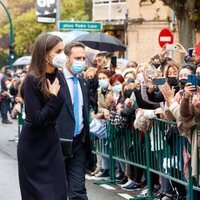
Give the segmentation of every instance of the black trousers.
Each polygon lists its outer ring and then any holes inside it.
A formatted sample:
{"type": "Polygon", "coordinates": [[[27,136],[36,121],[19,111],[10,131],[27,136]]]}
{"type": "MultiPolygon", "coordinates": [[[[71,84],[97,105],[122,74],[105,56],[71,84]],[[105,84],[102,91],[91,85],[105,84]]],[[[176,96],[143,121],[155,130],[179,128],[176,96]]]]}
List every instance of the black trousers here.
{"type": "Polygon", "coordinates": [[[74,138],[72,150],[73,154],[73,157],[71,158],[66,158],[65,161],[66,173],[68,192],[68,196],[69,200],[88,200],[87,194],[85,186],[85,181],[86,165],[87,161],[86,156],[86,145],[81,142],[81,136],[76,136],[78,137],[74,138]]]}

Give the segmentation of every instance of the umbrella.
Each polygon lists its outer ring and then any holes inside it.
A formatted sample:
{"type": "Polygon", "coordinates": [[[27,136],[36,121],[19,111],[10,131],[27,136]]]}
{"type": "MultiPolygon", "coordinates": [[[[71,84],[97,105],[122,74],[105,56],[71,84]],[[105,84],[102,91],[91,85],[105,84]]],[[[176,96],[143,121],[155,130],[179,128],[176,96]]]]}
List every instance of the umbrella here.
{"type": "Polygon", "coordinates": [[[19,58],[11,65],[14,66],[21,66],[30,64],[31,60],[31,56],[23,56],[19,58]]]}
{"type": "Polygon", "coordinates": [[[78,41],[83,43],[87,46],[91,48],[96,49],[100,51],[106,51],[110,52],[121,51],[126,51],[126,47],[120,40],[115,37],[108,35],[104,33],[98,32],[93,32],[88,34],[82,35],[80,36],[75,39],[74,40],[74,41],[78,41]]]}
{"type": "Polygon", "coordinates": [[[66,44],[70,42],[76,38],[82,35],[87,34],[89,33],[85,31],[74,31],[64,32],[54,31],[52,32],[48,32],[51,34],[58,36],[63,40],[64,44],[66,44]]]}

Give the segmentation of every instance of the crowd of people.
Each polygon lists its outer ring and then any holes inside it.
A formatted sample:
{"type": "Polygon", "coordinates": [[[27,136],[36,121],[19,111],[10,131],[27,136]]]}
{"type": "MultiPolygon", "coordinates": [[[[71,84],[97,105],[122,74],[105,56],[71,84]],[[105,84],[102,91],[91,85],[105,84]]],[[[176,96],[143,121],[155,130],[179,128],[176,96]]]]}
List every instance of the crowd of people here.
{"type": "MultiPolygon", "coordinates": [[[[161,118],[167,120],[172,120],[176,122],[180,137],[190,142],[191,140],[191,131],[192,127],[199,124],[200,89],[199,91],[200,81],[199,77],[200,73],[200,42],[194,50],[191,57],[181,44],[176,44],[178,52],[184,55],[184,62],[180,64],[167,55],[166,44],[159,53],[151,58],[149,63],[138,64],[134,61],[127,62],[125,66],[120,66],[120,62],[113,71],[113,66],[107,67],[105,56],[96,54],[94,66],[88,68],[84,74],[84,76],[90,83],[91,119],[104,119],[112,124],[113,122],[113,112],[119,115],[117,118],[123,121],[126,117],[126,122],[117,123],[121,129],[124,123],[129,124],[128,121],[135,117],[134,128],[139,130],[145,133],[146,128],[143,121],[155,118],[161,118]],[[189,75],[194,75],[197,82],[195,87],[193,82],[188,79],[189,75]]],[[[143,169],[138,167],[133,166],[119,162],[118,168],[119,173],[115,176],[123,190],[132,191],[144,187],[143,179],[144,175],[143,169]]],[[[160,178],[154,174],[153,185],[153,191],[162,193],[162,199],[170,199],[177,198],[177,192],[180,199],[185,199],[188,194],[186,187],[177,184],[175,188],[167,178],[160,178]]],[[[106,180],[109,176],[109,161],[106,157],[97,155],[96,169],[91,174],[94,180],[106,180]]],[[[199,184],[199,176],[198,172],[200,166],[197,164],[199,159],[199,146],[200,137],[197,133],[192,135],[192,153],[191,158],[192,174],[199,184]]],[[[195,192],[195,199],[198,199],[199,193],[195,192]]],[[[147,193],[146,188],[141,194],[147,193]]],[[[191,154],[187,151],[187,155],[191,154]]]]}
{"type": "MultiPolygon", "coordinates": [[[[134,117],[137,119],[137,115],[143,115],[146,119],[159,118],[175,121],[180,135],[190,142],[190,133],[192,127],[200,123],[200,66],[200,42],[194,49],[191,57],[181,44],[177,44],[177,51],[184,55],[184,62],[180,64],[170,57],[165,45],[160,52],[151,58],[149,62],[140,64],[134,61],[121,62],[113,56],[109,57],[107,52],[100,52],[86,59],[86,68],[80,75],[89,82],[90,122],[94,119],[104,119],[107,121],[111,120],[111,114],[115,111],[121,118],[119,119],[128,121],[134,117]],[[189,75],[196,75],[197,85],[193,85],[193,83],[188,81],[189,75]]],[[[1,94],[0,98],[2,123],[11,124],[10,118],[16,119],[21,107],[23,101],[18,91],[22,82],[26,75],[27,71],[20,69],[13,72],[9,69],[3,69],[1,76],[1,94]]],[[[140,168],[127,164],[119,163],[116,178],[122,189],[130,191],[144,187],[142,180],[145,172],[140,168]]],[[[106,180],[109,176],[109,162],[108,158],[97,155],[95,159],[96,163],[90,167],[91,173],[95,180],[106,180]]],[[[159,178],[159,175],[154,182],[154,192],[162,192],[162,199],[174,199],[174,189],[170,181],[166,178],[159,178]]],[[[193,153],[199,151],[200,145],[200,137],[198,132],[192,136],[192,145],[193,153]]],[[[178,185],[179,199],[189,199],[186,187],[178,185]]],[[[197,160],[200,160],[199,153],[195,155],[191,155],[191,164],[194,170],[197,165],[197,160]]],[[[199,185],[199,174],[200,169],[196,169],[192,173],[199,185]]],[[[139,121],[134,121],[134,128],[145,131],[144,127],[140,127],[139,121]]],[[[199,193],[195,191],[195,199],[198,199],[199,193]]]]}
{"type": "Polygon", "coordinates": [[[17,69],[14,71],[8,68],[2,68],[1,79],[1,88],[0,101],[1,113],[2,123],[5,124],[13,124],[12,119],[17,119],[19,111],[20,112],[21,112],[21,108],[22,100],[19,94],[19,88],[22,82],[26,75],[27,71],[26,69],[17,69]]]}

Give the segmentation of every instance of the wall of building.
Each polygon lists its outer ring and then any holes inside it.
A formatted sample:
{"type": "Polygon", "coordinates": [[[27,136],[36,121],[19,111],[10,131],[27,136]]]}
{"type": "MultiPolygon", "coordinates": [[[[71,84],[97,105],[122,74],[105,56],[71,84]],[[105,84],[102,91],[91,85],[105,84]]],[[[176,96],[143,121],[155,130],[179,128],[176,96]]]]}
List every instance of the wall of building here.
{"type": "Polygon", "coordinates": [[[127,55],[129,60],[134,60],[139,63],[148,62],[152,56],[161,51],[158,41],[158,37],[161,29],[170,27],[168,19],[170,18],[171,11],[168,7],[164,6],[162,2],[158,1],[154,4],[147,2],[143,3],[140,7],[139,0],[127,0],[128,14],[129,23],[127,31],[128,39],[128,55],[127,55]],[[137,19],[141,19],[145,20],[141,23],[137,23],[137,19]]]}
{"type": "MultiPolygon", "coordinates": [[[[100,19],[104,16],[101,14],[96,15],[96,19],[103,20],[103,25],[108,24],[108,26],[104,26],[106,31],[113,31],[115,33],[121,32],[115,35],[117,37],[127,44],[127,53],[124,55],[130,60],[134,60],[139,63],[148,62],[150,58],[161,51],[161,47],[159,46],[158,37],[161,29],[166,28],[170,28],[170,22],[169,22],[172,18],[172,10],[168,7],[164,5],[162,1],[157,1],[153,4],[149,1],[145,2],[140,5],[140,0],[128,0],[122,2],[118,1],[111,1],[111,5],[110,9],[114,4],[113,8],[123,6],[121,20],[117,19],[121,16],[119,15],[111,16],[111,20],[107,19],[107,20],[100,19]],[[124,30],[125,34],[122,34],[123,30],[124,14],[126,9],[128,14],[128,26],[127,30],[124,30]],[[118,29],[118,22],[122,23],[119,32],[118,29]],[[112,24],[111,28],[107,28],[112,24]],[[127,6],[125,10],[125,5],[127,6]],[[139,21],[142,19],[144,21],[139,21]]],[[[169,56],[172,56],[177,62],[181,62],[180,53],[175,52],[169,56]]],[[[178,29],[179,28],[175,27],[174,36],[174,42],[177,43],[179,42],[178,37],[178,29]]],[[[196,42],[200,41],[200,33],[197,33],[196,42]]],[[[93,14],[95,20],[95,11],[93,14]]],[[[104,6],[109,4],[107,2],[104,6]]],[[[102,2],[102,0],[97,0],[102,2]]],[[[100,6],[100,4],[97,5],[100,6]]]]}

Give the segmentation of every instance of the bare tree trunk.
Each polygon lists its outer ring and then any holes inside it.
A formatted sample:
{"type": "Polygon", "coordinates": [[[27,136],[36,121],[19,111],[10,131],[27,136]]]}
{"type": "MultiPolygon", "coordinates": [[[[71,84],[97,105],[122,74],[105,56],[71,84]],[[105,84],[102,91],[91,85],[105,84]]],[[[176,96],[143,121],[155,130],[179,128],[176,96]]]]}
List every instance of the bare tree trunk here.
{"type": "Polygon", "coordinates": [[[89,17],[89,21],[93,20],[92,19],[92,0],[84,0],[85,12],[89,17]]]}
{"type": "Polygon", "coordinates": [[[187,49],[191,47],[194,47],[195,43],[195,38],[196,40],[195,33],[195,23],[192,21],[191,21],[187,12],[182,12],[178,19],[177,19],[179,31],[179,42],[187,49]]]}
{"type": "Polygon", "coordinates": [[[196,0],[160,0],[163,1],[165,5],[169,6],[170,8],[174,10],[177,18],[179,33],[179,41],[186,49],[194,46],[196,38],[195,35],[195,25],[194,21],[191,20],[191,16],[189,14],[195,10],[196,0]]]}

